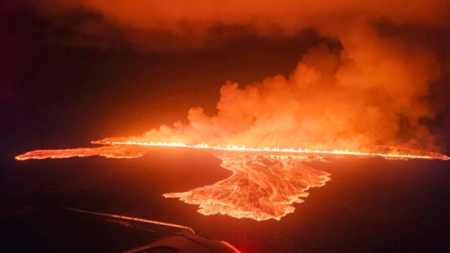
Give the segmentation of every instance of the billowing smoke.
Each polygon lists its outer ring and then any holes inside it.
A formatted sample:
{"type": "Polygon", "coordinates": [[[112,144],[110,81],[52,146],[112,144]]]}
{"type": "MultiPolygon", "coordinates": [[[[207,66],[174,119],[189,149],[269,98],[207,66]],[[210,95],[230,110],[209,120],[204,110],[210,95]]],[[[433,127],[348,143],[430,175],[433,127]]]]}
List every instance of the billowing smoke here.
{"type": "Polygon", "coordinates": [[[172,127],[164,126],[150,131],[133,141],[182,141],[190,144],[207,143],[211,145],[245,145],[255,147],[295,147],[320,148],[357,148],[373,144],[393,145],[406,144],[430,144],[430,135],[425,127],[420,124],[420,119],[429,116],[431,112],[424,100],[430,83],[439,73],[437,63],[431,54],[397,42],[380,38],[365,31],[354,31],[340,40],[344,49],[332,51],[325,43],[311,48],[288,78],[280,75],[266,78],[260,82],[240,88],[237,83],[229,82],[222,86],[220,100],[217,105],[217,115],[211,116],[204,115],[202,108],[191,108],[188,114],[189,124],[175,123],[172,127]]]}
{"type": "Polygon", "coordinates": [[[194,0],[168,0],[164,1],[152,0],[121,1],[115,0],[108,1],[96,0],[35,0],[42,15],[52,18],[56,30],[65,30],[64,36],[59,39],[74,44],[87,44],[92,43],[97,45],[114,44],[119,36],[138,48],[147,48],[161,50],[171,50],[191,48],[200,48],[217,45],[226,40],[244,33],[252,33],[264,36],[292,36],[304,29],[312,27],[319,30],[330,29],[330,24],[340,24],[340,28],[334,27],[334,32],[337,37],[343,28],[367,22],[373,25],[381,21],[396,25],[410,24],[431,27],[447,27],[450,16],[448,1],[442,0],[391,1],[387,0],[367,1],[350,0],[340,1],[321,0],[315,1],[293,1],[283,0],[279,1],[261,0],[240,1],[236,0],[224,1],[194,0]]]}
{"type": "MultiPolygon", "coordinates": [[[[339,45],[322,43],[311,48],[303,57],[290,76],[273,76],[244,87],[230,81],[223,85],[220,91],[221,97],[217,105],[217,115],[207,116],[200,107],[188,110],[188,124],[178,122],[173,125],[153,129],[141,136],[124,138],[131,141],[180,141],[188,144],[231,145],[244,145],[250,147],[273,147],[359,149],[373,145],[391,145],[429,149],[434,149],[434,140],[423,120],[433,118],[434,112],[428,101],[430,85],[441,77],[443,62],[436,54],[435,48],[422,36],[414,37],[414,30],[447,29],[450,18],[448,1],[305,1],[135,1],[131,2],[123,1],[72,0],[68,1],[44,0],[39,2],[38,7],[45,16],[53,18],[67,17],[79,13],[90,13],[87,17],[79,19],[73,27],[73,36],[79,38],[97,38],[103,41],[111,41],[112,36],[117,36],[139,49],[162,50],[196,50],[214,43],[219,44],[243,33],[271,36],[290,37],[307,28],[314,28],[322,37],[337,40],[339,45]],[[400,32],[402,27],[409,28],[409,32],[400,32]]],[[[64,22],[55,25],[65,26],[64,22]]]]}

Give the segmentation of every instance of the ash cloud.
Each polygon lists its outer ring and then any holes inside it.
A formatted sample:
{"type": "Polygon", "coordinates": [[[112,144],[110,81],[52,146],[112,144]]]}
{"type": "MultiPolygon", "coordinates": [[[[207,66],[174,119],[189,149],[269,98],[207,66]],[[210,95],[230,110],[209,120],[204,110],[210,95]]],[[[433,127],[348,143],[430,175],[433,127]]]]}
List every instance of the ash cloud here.
{"type": "Polygon", "coordinates": [[[343,50],[333,50],[325,43],[312,48],[304,56],[293,73],[288,77],[280,75],[266,78],[262,81],[240,88],[237,83],[229,82],[222,86],[220,100],[217,105],[217,114],[211,117],[204,114],[202,108],[191,108],[188,114],[188,124],[175,123],[172,127],[163,126],[133,140],[138,141],[183,141],[190,144],[206,142],[212,145],[245,145],[255,147],[285,147],[357,149],[369,145],[403,145],[414,147],[429,148],[433,146],[433,139],[426,127],[420,123],[420,118],[432,116],[432,111],[424,100],[427,93],[428,84],[438,76],[435,58],[426,52],[411,54],[411,48],[387,41],[375,36],[364,34],[356,37],[366,45],[355,50],[349,49],[354,38],[342,41],[343,50]]]}
{"type": "Polygon", "coordinates": [[[289,37],[306,28],[312,27],[322,31],[326,25],[330,29],[329,24],[342,24],[334,32],[338,34],[341,28],[363,22],[375,23],[380,21],[384,21],[394,25],[415,24],[430,27],[446,27],[450,18],[448,2],[443,0],[394,1],[380,0],[372,2],[352,0],[334,2],[322,0],[313,2],[305,1],[270,1],[266,0],[258,1],[216,1],[200,0],[188,1],[170,0],[166,1],[144,0],[139,0],[131,2],[124,1],[78,0],[40,0],[33,4],[43,16],[53,20],[56,29],[70,30],[72,34],[63,38],[67,41],[71,37],[74,43],[94,43],[91,38],[114,40],[120,37],[138,49],[165,50],[180,50],[204,48],[231,39],[244,33],[252,33],[264,36],[274,36],[289,37]]]}
{"type": "Polygon", "coordinates": [[[439,41],[439,34],[431,32],[420,34],[415,31],[447,30],[450,22],[450,4],[446,1],[333,1],[298,2],[288,1],[136,1],[132,3],[124,1],[42,0],[36,6],[43,16],[55,20],[70,16],[76,11],[93,14],[80,19],[76,24],[69,24],[73,29],[73,38],[96,38],[104,44],[110,43],[113,38],[118,38],[141,50],[200,50],[213,44],[218,45],[246,33],[262,36],[290,37],[308,28],[314,28],[321,36],[338,40],[340,47],[323,43],[311,48],[303,57],[290,76],[272,76],[245,87],[239,87],[238,83],[228,82],[220,89],[221,98],[217,105],[217,114],[212,116],[206,115],[201,107],[188,110],[188,124],[177,123],[151,130],[142,136],[126,138],[135,141],[183,141],[189,144],[206,143],[212,145],[243,145],[255,147],[284,147],[356,149],[370,145],[396,145],[432,150],[436,149],[435,140],[424,120],[431,119],[437,114],[430,105],[430,86],[443,81],[442,76],[448,76],[448,58],[439,56],[443,46],[448,53],[448,45],[438,46],[432,40],[439,41]],[[401,27],[414,27],[408,31],[401,27]]]}

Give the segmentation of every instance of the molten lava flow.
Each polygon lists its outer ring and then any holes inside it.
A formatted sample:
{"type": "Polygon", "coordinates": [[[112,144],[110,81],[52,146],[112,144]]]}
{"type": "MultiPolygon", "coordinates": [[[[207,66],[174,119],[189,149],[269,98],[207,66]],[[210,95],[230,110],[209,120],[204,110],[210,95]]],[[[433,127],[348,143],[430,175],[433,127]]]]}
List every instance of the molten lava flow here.
{"type": "Polygon", "coordinates": [[[109,158],[137,158],[142,156],[149,151],[149,149],[137,146],[121,145],[112,145],[110,146],[104,146],[92,148],[85,148],[63,149],[41,150],[37,150],[25,153],[16,157],[17,160],[56,158],[84,157],[95,156],[101,156],[109,158]]]}
{"type": "Polygon", "coordinates": [[[217,151],[230,151],[257,152],[289,154],[309,154],[316,155],[339,156],[374,157],[382,157],[388,159],[429,159],[450,160],[450,157],[436,153],[407,149],[403,149],[387,147],[374,147],[371,152],[367,151],[329,150],[295,149],[293,148],[247,148],[244,146],[209,146],[205,144],[190,145],[180,142],[144,142],[108,141],[93,141],[94,144],[106,144],[106,146],[91,148],[57,149],[51,150],[37,150],[25,153],[16,157],[17,160],[56,158],[83,157],[94,156],[102,156],[110,158],[135,158],[140,157],[147,152],[153,147],[176,147],[198,149],[217,151]]]}
{"type": "MultiPolygon", "coordinates": [[[[256,148],[248,148],[244,146],[218,146],[212,147],[205,144],[191,145],[187,145],[181,142],[127,142],[117,141],[111,142],[95,141],[91,143],[98,144],[125,145],[138,146],[163,147],[177,147],[212,150],[233,151],[260,152],[277,153],[311,154],[326,155],[348,155],[362,157],[382,157],[388,159],[431,159],[450,160],[450,157],[436,153],[406,149],[401,149],[388,147],[384,152],[379,151],[367,152],[340,150],[321,150],[285,148],[271,148],[267,147],[262,149],[256,148]]],[[[375,149],[379,149],[383,148],[386,149],[386,147],[375,147],[375,149]]]]}
{"type": "Polygon", "coordinates": [[[92,143],[108,145],[92,148],[58,149],[52,150],[36,150],[16,157],[17,160],[97,156],[103,156],[109,158],[137,158],[157,147],[174,147],[202,149],[208,152],[222,160],[222,167],[233,172],[230,177],[212,185],[200,187],[187,192],[163,194],[168,198],[178,198],[187,203],[199,205],[199,212],[205,215],[222,214],[237,218],[249,218],[257,220],[279,219],[287,214],[292,213],[295,209],[291,204],[304,202],[300,198],[309,196],[305,191],[312,187],[320,187],[330,180],[330,174],[316,170],[304,163],[313,160],[324,161],[323,156],[334,158],[345,156],[368,157],[382,157],[388,159],[433,159],[450,160],[447,156],[434,153],[384,147],[373,148],[374,152],[364,152],[333,150],[332,151],[320,150],[287,149],[269,148],[261,149],[229,146],[223,147],[212,147],[205,145],[187,145],[183,143],[125,142],[118,142],[96,141],[92,143]]]}
{"type": "Polygon", "coordinates": [[[257,220],[279,219],[287,214],[294,212],[293,203],[300,203],[304,201],[299,198],[309,196],[305,191],[312,187],[319,187],[324,185],[330,178],[328,173],[316,170],[302,163],[308,157],[295,157],[287,156],[283,159],[275,159],[271,156],[259,153],[237,152],[225,152],[219,153],[213,152],[213,154],[222,160],[222,167],[233,172],[232,176],[215,184],[194,189],[188,192],[163,194],[168,198],[178,198],[187,203],[200,205],[199,212],[205,215],[222,214],[237,218],[249,218],[257,220]]]}

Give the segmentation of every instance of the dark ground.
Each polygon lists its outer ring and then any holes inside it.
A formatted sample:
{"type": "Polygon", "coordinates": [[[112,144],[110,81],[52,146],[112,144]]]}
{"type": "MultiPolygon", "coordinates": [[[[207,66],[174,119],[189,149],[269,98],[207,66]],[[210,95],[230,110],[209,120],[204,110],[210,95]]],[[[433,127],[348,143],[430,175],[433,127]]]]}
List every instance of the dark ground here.
{"type": "Polygon", "coordinates": [[[322,187],[310,189],[310,196],[301,204],[295,204],[296,210],[279,221],[272,220],[259,222],[247,219],[236,219],[222,215],[204,216],[196,212],[197,206],[185,204],[175,199],[165,199],[161,195],[168,192],[184,191],[215,182],[228,176],[229,172],[219,167],[220,160],[202,151],[173,149],[154,151],[139,159],[120,160],[95,157],[19,162],[6,157],[2,161],[2,186],[0,205],[2,214],[0,222],[0,240],[8,240],[8,245],[25,243],[23,239],[29,237],[31,232],[16,224],[27,224],[27,217],[33,210],[54,206],[64,206],[102,212],[113,213],[187,225],[195,229],[201,236],[228,241],[246,253],[260,252],[446,252],[450,246],[450,163],[443,161],[389,161],[377,158],[363,159],[352,158],[336,160],[331,163],[314,163],[315,168],[332,173],[332,180],[322,187]]]}

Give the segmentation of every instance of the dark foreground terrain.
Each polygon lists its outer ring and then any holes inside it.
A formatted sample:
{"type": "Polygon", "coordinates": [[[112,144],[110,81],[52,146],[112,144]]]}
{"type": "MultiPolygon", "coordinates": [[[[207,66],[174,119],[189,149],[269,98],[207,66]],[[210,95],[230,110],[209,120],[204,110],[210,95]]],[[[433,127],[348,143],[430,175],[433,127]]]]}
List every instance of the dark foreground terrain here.
{"type": "MultiPolygon", "coordinates": [[[[52,219],[71,224],[71,214],[56,217],[41,215],[56,207],[68,207],[100,212],[118,214],[181,224],[192,227],[199,235],[209,238],[228,241],[244,253],[303,252],[448,252],[450,246],[450,162],[417,160],[401,161],[389,161],[378,158],[363,159],[353,158],[334,160],[330,163],[313,162],[313,167],[330,173],[332,179],[324,187],[309,189],[310,195],[303,204],[295,204],[296,210],[279,221],[273,220],[259,222],[248,219],[236,219],[222,215],[204,216],[196,212],[198,207],[162,197],[164,193],[184,191],[216,182],[229,176],[230,172],[220,167],[220,160],[203,151],[173,149],[150,152],[142,158],[117,160],[96,157],[17,162],[9,155],[4,155],[0,160],[1,173],[0,182],[0,252],[50,252],[56,252],[63,246],[60,241],[61,233],[56,233],[47,225],[52,223],[52,219]]],[[[146,242],[145,236],[108,229],[94,233],[112,234],[119,244],[121,240],[138,244],[146,242]]],[[[91,236],[78,236],[83,230],[75,230],[64,233],[73,233],[79,245],[90,245],[91,236]]],[[[93,247],[84,252],[96,252],[93,247]]],[[[75,247],[72,252],[82,252],[75,247]]],[[[85,231],[89,233],[89,222],[85,231]]]]}

